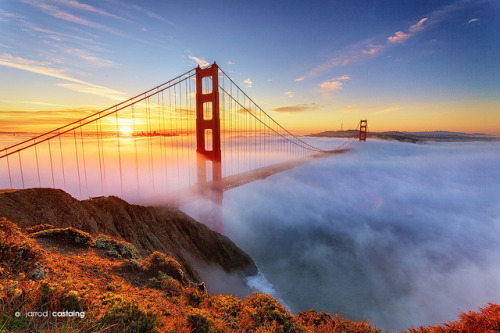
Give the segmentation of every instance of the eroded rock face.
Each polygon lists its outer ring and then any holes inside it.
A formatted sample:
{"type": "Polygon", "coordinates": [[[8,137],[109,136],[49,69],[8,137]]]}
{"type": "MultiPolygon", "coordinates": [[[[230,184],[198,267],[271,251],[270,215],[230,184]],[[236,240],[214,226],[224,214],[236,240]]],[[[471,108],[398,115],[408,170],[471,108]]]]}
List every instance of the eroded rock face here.
{"type": "Polygon", "coordinates": [[[226,273],[236,273],[244,275],[255,275],[258,271],[252,259],[228,238],[215,232],[178,210],[132,205],[116,197],[107,197],[94,200],[79,201],[62,190],[48,189],[27,189],[0,193],[0,214],[24,228],[42,224],[50,224],[56,227],[72,227],[89,233],[95,237],[101,233],[120,238],[133,244],[144,257],[154,251],[163,252],[179,261],[187,275],[194,281],[200,281],[200,277],[196,269],[198,265],[213,265],[220,266],[226,273]]]}

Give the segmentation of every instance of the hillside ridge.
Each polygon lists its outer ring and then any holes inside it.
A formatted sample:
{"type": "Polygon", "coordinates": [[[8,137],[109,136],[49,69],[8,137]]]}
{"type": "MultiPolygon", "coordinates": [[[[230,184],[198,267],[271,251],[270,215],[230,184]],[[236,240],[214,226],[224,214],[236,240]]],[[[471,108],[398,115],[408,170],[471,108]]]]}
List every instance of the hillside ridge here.
{"type": "Polygon", "coordinates": [[[245,276],[258,274],[254,261],[227,237],[212,230],[180,211],[168,208],[133,205],[113,196],[105,197],[93,200],[77,200],[63,190],[43,188],[21,190],[12,190],[0,192],[0,215],[24,228],[42,224],[49,224],[59,228],[72,227],[96,236],[102,233],[127,241],[134,245],[143,256],[155,251],[160,251],[176,259],[192,280],[200,282],[202,278],[198,268],[208,265],[220,267],[224,272],[245,276]]]}

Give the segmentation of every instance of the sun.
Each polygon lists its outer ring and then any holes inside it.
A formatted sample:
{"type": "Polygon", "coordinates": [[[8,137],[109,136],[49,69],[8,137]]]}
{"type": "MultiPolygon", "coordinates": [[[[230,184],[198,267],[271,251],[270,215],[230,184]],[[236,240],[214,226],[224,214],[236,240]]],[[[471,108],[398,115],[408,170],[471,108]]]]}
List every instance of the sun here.
{"type": "Polygon", "coordinates": [[[124,135],[131,135],[132,133],[132,128],[128,126],[123,126],[120,128],[120,132],[124,135]]]}

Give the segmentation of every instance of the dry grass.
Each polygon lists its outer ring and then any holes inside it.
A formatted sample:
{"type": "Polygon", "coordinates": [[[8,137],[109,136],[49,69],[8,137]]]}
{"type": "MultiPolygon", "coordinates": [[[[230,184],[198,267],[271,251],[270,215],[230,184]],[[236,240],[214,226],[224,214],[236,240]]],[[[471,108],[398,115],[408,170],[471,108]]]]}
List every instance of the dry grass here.
{"type": "MultiPolygon", "coordinates": [[[[46,226],[30,229],[30,236],[23,232],[15,224],[0,218],[0,332],[257,332],[381,332],[366,322],[354,322],[342,317],[309,310],[294,316],[273,298],[265,294],[255,293],[243,299],[228,295],[209,295],[202,284],[196,284],[187,280],[178,262],[162,253],[155,252],[146,258],[129,259],[138,255],[128,243],[100,235],[96,241],[78,230],[69,228],[61,229],[46,226]],[[82,319],[78,316],[57,318],[49,314],[65,310],[75,314],[86,313],[82,319]],[[47,317],[25,317],[28,312],[49,313],[47,317]],[[115,250],[120,256],[109,257],[108,251],[115,250]],[[50,242],[44,242],[42,237],[50,237],[50,242]],[[102,244],[91,247],[98,239],[102,244]],[[58,246],[60,240],[65,246],[58,246]],[[20,311],[20,318],[14,315],[20,311]],[[37,269],[39,274],[33,274],[37,269]]],[[[477,313],[462,314],[459,322],[427,328],[411,329],[410,332],[483,332],[499,330],[500,306],[491,304],[477,313]]]]}

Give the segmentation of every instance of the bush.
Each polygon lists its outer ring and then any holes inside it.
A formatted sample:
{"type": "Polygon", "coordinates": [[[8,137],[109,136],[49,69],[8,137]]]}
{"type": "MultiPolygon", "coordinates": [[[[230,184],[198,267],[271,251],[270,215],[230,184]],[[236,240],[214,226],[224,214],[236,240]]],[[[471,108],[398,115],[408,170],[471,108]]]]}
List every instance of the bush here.
{"type": "Polygon", "coordinates": [[[43,256],[43,252],[36,242],[31,239],[21,232],[20,228],[15,223],[11,222],[4,218],[0,218],[0,261],[6,262],[9,268],[16,268],[20,270],[23,270],[33,265],[33,263],[43,256]]]}
{"type": "Polygon", "coordinates": [[[28,234],[36,233],[37,232],[51,229],[55,229],[57,228],[52,225],[48,224],[39,224],[41,225],[36,225],[31,227],[27,227],[24,231],[28,234]]]}
{"type": "Polygon", "coordinates": [[[145,270],[153,273],[158,276],[161,273],[167,274],[180,282],[185,282],[184,272],[183,272],[179,263],[174,259],[162,253],[155,251],[145,259],[143,264],[145,270]]]}
{"type": "Polygon", "coordinates": [[[67,310],[74,311],[82,311],[82,308],[80,296],[78,292],[79,291],[71,290],[65,295],[64,302],[64,306],[67,310]]]}
{"type": "Polygon", "coordinates": [[[108,255],[121,259],[138,259],[138,250],[131,244],[127,242],[115,239],[110,236],[99,234],[95,241],[95,248],[108,249],[108,255]]]}
{"type": "Polygon", "coordinates": [[[214,322],[210,318],[209,314],[205,311],[201,309],[193,308],[187,313],[186,318],[191,328],[193,333],[206,333],[211,332],[214,325],[214,322]]]}
{"type": "Polygon", "coordinates": [[[418,329],[410,328],[408,332],[415,333],[438,333],[471,332],[500,332],[500,305],[489,303],[485,308],[479,308],[480,312],[470,311],[467,313],[461,313],[458,321],[453,322],[440,325],[434,325],[427,327],[419,327],[418,329]]]}
{"type": "Polygon", "coordinates": [[[270,326],[274,326],[277,333],[278,332],[302,332],[302,328],[294,320],[293,316],[271,296],[254,292],[253,294],[247,297],[243,303],[243,311],[242,316],[243,321],[247,323],[254,328],[270,326]]]}
{"type": "Polygon", "coordinates": [[[70,227],[68,228],[60,228],[44,230],[36,232],[30,235],[32,238],[43,237],[61,239],[69,242],[69,243],[84,247],[88,247],[93,245],[94,241],[93,237],[89,234],[80,230],[70,227]]]}
{"type": "Polygon", "coordinates": [[[336,314],[335,317],[327,313],[321,312],[312,309],[310,310],[301,312],[297,314],[296,319],[298,323],[311,328],[316,332],[353,332],[376,333],[380,333],[380,330],[363,321],[355,322],[336,314]]]}
{"type": "Polygon", "coordinates": [[[156,327],[158,321],[157,314],[152,310],[144,309],[135,301],[127,301],[116,299],[104,314],[101,319],[101,324],[110,325],[110,329],[115,332],[145,333],[150,332],[157,332],[156,327]]]}
{"type": "Polygon", "coordinates": [[[160,273],[158,277],[154,277],[149,280],[149,287],[157,289],[164,291],[169,296],[178,296],[182,288],[180,282],[168,275],[160,273]]]}

